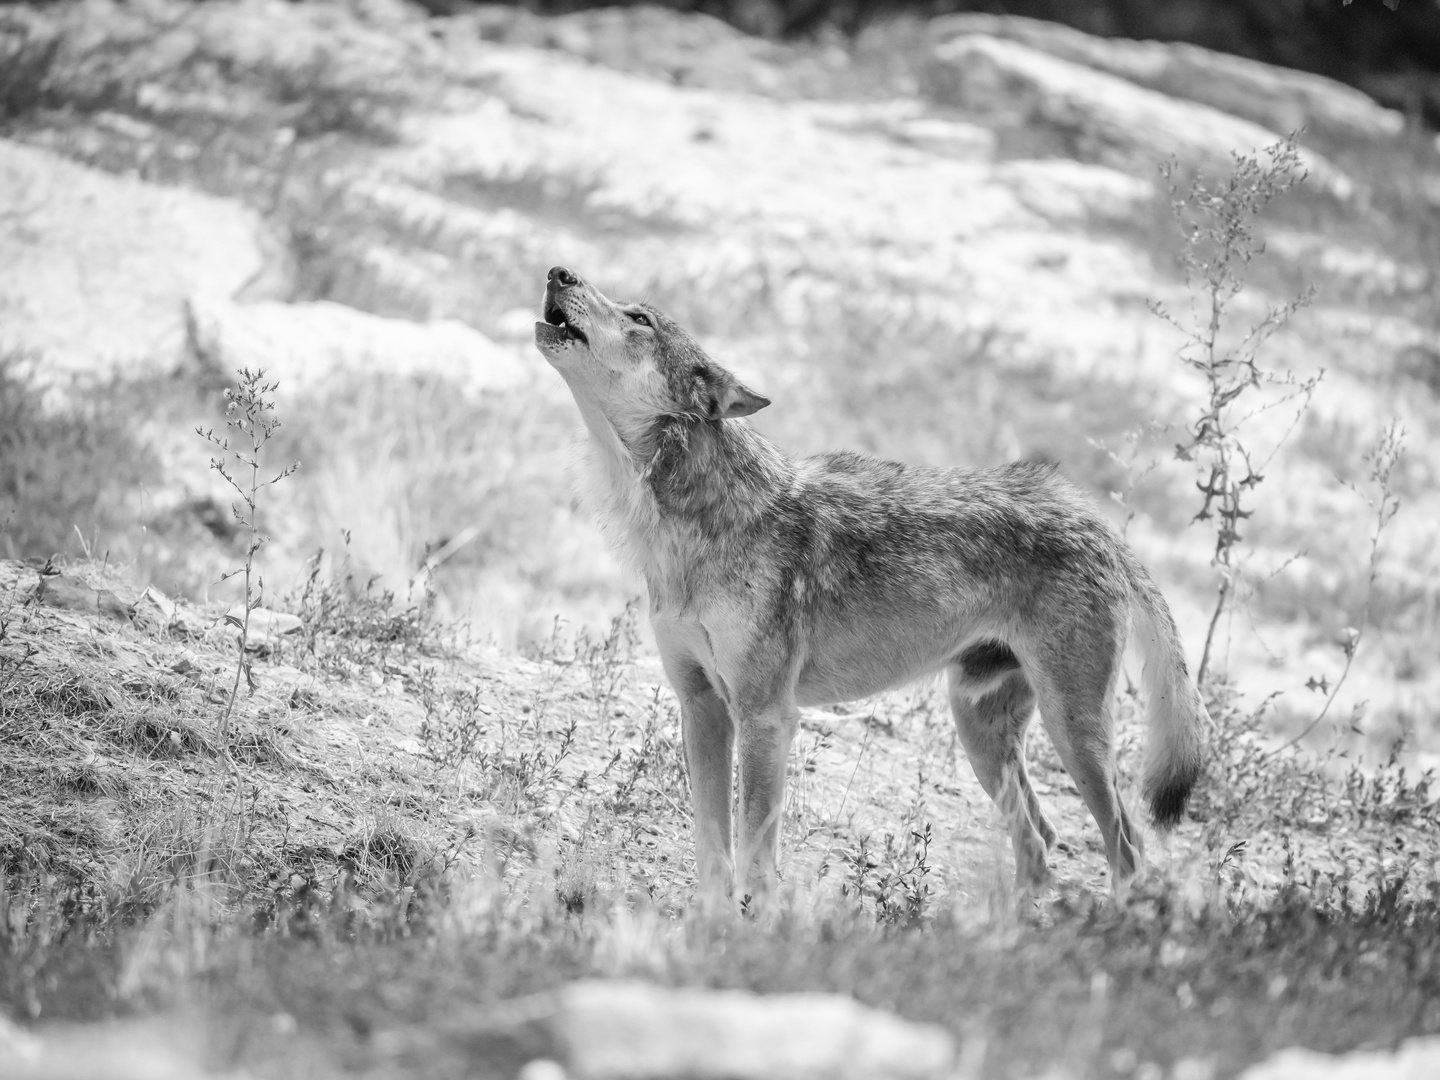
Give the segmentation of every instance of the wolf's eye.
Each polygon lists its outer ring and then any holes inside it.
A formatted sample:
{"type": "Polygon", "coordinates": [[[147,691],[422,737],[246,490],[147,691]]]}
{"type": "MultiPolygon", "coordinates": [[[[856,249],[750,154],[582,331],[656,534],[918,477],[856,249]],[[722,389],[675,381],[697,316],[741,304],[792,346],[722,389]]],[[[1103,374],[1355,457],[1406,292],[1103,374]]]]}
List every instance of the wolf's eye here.
{"type": "Polygon", "coordinates": [[[630,319],[639,325],[652,328],[653,324],[649,316],[642,312],[632,312],[627,314],[630,319]]]}

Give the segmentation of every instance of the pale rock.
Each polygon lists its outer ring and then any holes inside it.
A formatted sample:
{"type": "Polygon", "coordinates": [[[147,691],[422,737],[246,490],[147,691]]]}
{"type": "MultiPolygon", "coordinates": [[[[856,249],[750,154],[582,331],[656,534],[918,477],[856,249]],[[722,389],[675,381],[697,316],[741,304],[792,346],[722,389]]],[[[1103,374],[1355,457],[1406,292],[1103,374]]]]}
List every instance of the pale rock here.
{"type": "Polygon", "coordinates": [[[973,162],[991,162],[996,156],[997,138],[993,131],[979,124],[933,115],[922,100],[907,97],[888,101],[869,103],[811,103],[808,107],[816,122],[840,130],[860,133],[877,132],[888,136],[898,142],[962,161],[973,162]]]}
{"type": "MultiPolygon", "coordinates": [[[[1215,171],[1229,172],[1235,152],[1250,153],[1279,142],[1281,134],[1203,104],[1177,99],[1113,75],[1061,59],[1019,43],[977,34],[964,34],[937,46],[926,70],[926,91],[936,101],[991,116],[1004,126],[1049,128],[1064,135],[1079,157],[1151,176],[1158,160],[1169,156],[1215,171]]],[[[1338,198],[1349,198],[1354,184],[1330,163],[1313,154],[1301,153],[1313,182],[1338,198]]]]}
{"type": "Polygon", "coordinates": [[[1399,135],[1405,126],[1402,114],[1380,105],[1362,91],[1322,76],[1269,64],[1188,44],[1098,37],[1057,23],[1022,16],[963,13],[934,19],[929,29],[937,41],[974,33],[1011,40],[1068,61],[1117,76],[1168,95],[1198,102],[1285,134],[1303,127],[1307,132],[1353,138],[1387,138],[1399,135]]]}
{"type": "Polygon", "coordinates": [[[175,1028],[159,1021],[121,1021],[99,1024],[65,1024],[41,1026],[28,1033],[0,1017],[0,1075],[7,1080],[198,1080],[211,1075],[201,1067],[175,1028]]]}
{"type": "MultiPolygon", "coordinates": [[[[205,616],[188,605],[174,601],[151,584],[134,605],[132,618],[140,627],[158,631],[168,631],[184,637],[201,638],[218,624],[218,620],[205,616]]],[[[184,674],[185,670],[176,669],[177,673],[184,674]]]]}
{"type": "Polygon", "coordinates": [[[478,1064],[496,1065],[506,1060],[548,1058],[558,1062],[572,1080],[926,1080],[950,1075],[957,1055],[953,1037],[937,1026],[913,1023],[859,1004],[847,996],[819,993],[758,995],[746,992],[664,988],[640,982],[591,980],[574,983],[553,994],[515,1000],[489,1013],[480,1023],[451,1025],[451,1039],[478,1064]]]}
{"type": "MultiPolygon", "coordinates": [[[[197,622],[193,629],[185,625],[186,610],[154,586],[150,584],[134,604],[132,619],[136,626],[150,633],[177,632],[184,636],[202,636],[207,626],[197,622]]],[[[171,668],[178,674],[184,674],[194,669],[194,664],[182,659],[179,666],[171,668]]]]}
{"type": "Polygon", "coordinates": [[[994,173],[1012,192],[1026,208],[1050,220],[1086,220],[1093,217],[1116,219],[1135,213],[1141,204],[1155,196],[1154,184],[1104,166],[1062,159],[1020,159],[998,164],[994,173]]]}
{"type": "Polygon", "coordinates": [[[205,363],[227,372],[244,367],[264,369],[267,381],[277,381],[288,391],[316,390],[340,376],[430,376],[446,379],[468,394],[516,386],[530,376],[516,352],[498,345],[481,333],[455,320],[416,322],[379,316],[327,301],[289,304],[277,302],[242,304],[211,296],[196,296],[189,302],[194,348],[205,363]]]}
{"type": "MultiPolygon", "coordinates": [[[[303,629],[303,622],[298,616],[261,607],[250,609],[247,633],[247,645],[262,648],[273,643],[284,635],[296,633],[303,629]]],[[[245,618],[244,604],[236,604],[228,610],[225,617],[227,624],[237,628],[245,618]]]]}
{"type": "Polygon", "coordinates": [[[265,278],[280,260],[280,247],[256,213],[233,201],[174,187],[163,187],[85,167],[39,148],[0,138],[0,347],[37,352],[41,377],[77,372],[138,374],[171,370],[181,355],[185,339],[184,300],[194,295],[230,297],[265,278]]]}
{"type": "Polygon", "coordinates": [[[1407,1039],[1396,1051],[1356,1051],[1346,1054],[1332,1055],[1301,1048],[1285,1049],[1240,1074],[1239,1080],[1430,1080],[1440,1074],[1440,1036],[1407,1039]]]}
{"type": "Polygon", "coordinates": [[[0,1063],[8,1063],[12,1067],[19,1063],[30,1063],[38,1059],[44,1048],[39,1038],[17,1025],[2,1013],[0,1013],[0,1063]]]}
{"type": "Polygon", "coordinates": [[[1383,252],[1337,243],[1327,237],[1281,229],[1271,229],[1266,238],[1267,251],[1290,260],[1296,264],[1313,267],[1365,294],[1390,295],[1400,292],[1418,292],[1425,287],[1428,272],[1420,265],[1400,263],[1383,252]]]}
{"type": "Polygon", "coordinates": [[[73,577],[65,575],[47,575],[40,578],[36,596],[39,603],[51,608],[99,616],[123,623],[130,618],[131,608],[111,591],[95,588],[73,577]]]}
{"type": "Polygon", "coordinates": [[[893,131],[896,137],[911,144],[938,154],[966,161],[988,161],[994,159],[997,141],[993,132],[977,125],[933,117],[918,117],[899,122],[893,131]]]}

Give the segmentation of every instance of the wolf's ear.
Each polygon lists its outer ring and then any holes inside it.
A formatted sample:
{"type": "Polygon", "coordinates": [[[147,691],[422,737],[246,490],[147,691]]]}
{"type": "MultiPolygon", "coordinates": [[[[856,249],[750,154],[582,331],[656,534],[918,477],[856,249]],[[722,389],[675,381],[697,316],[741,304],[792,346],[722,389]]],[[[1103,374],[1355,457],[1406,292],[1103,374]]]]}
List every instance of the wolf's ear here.
{"type": "Polygon", "coordinates": [[[703,402],[706,420],[730,419],[748,416],[771,404],[770,400],[751,391],[732,378],[727,378],[707,388],[709,392],[703,402]]]}

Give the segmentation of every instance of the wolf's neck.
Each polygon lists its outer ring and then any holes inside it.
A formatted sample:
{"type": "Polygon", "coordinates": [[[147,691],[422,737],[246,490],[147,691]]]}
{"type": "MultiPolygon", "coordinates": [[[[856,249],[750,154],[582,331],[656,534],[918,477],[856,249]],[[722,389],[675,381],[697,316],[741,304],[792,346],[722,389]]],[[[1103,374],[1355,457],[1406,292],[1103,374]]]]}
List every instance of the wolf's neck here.
{"type": "Polygon", "coordinates": [[[624,437],[596,410],[581,400],[581,410],[590,431],[591,506],[624,555],[646,578],[654,602],[684,604],[694,584],[692,560],[714,542],[726,546],[724,538],[750,526],[789,484],[794,466],[771,444],[741,421],[708,424],[694,419],[668,418],[624,437]]]}
{"type": "Polygon", "coordinates": [[[646,457],[647,480],[661,520],[692,526],[703,536],[716,537],[736,528],[744,528],[767,509],[788,483],[794,467],[774,445],[742,421],[707,422],[687,417],[671,417],[657,424],[640,450],[646,457]]]}

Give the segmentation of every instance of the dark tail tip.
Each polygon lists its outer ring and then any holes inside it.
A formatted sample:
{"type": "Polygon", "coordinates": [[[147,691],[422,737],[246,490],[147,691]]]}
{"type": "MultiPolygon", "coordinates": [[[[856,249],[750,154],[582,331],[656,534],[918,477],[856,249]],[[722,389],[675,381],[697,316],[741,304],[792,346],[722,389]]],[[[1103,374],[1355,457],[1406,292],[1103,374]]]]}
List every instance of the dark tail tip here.
{"type": "Polygon", "coordinates": [[[1188,798],[1195,782],[1194,776],[1187,776],[1170,779],[1157,786],[1150,794],[1150,804],[1152,820],[1157,827],[1163,830],[1168,830],[1176,826],[1182,818],[1188,798]]]}

